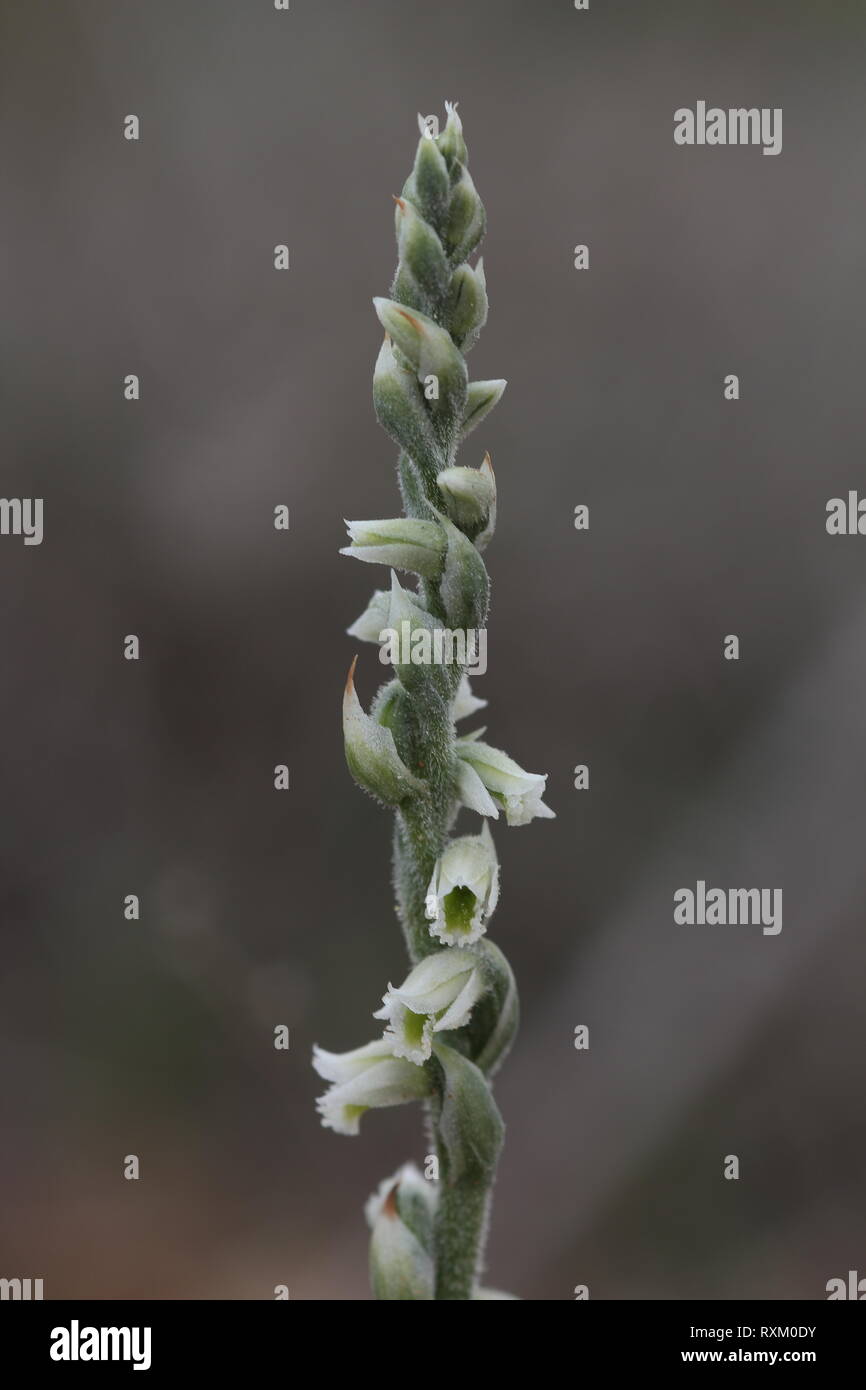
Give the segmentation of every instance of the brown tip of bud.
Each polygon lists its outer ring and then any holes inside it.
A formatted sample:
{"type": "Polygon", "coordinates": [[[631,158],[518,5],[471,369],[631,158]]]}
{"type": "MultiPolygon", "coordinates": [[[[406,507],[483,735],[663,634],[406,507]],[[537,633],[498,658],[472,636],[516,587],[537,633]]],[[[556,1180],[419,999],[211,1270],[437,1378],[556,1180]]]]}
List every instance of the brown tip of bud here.
{"type": "Polygon", "coordinates": [[[353,660],[349,670],[345,685],[345,694],[350,695],[354,693],[354,680],[353,680],[355,669],[357,664],[358,656],[356,655],[353,660]]]}
{"type": "Polygon", "coordinates": [[[406,206],[404,199],[395,195],[392,195],[393,200],[397,205],[400,208],[401,212],[405,212],[406,206]]]}
{"type": "Polygon", "coordinates": [[[398,1219],[399,1215],[396,1198],[399,1187],[399,1181],[394,1183],[384,1200],[381,1207],[381,1215],[393,1220],[398,1219]]]}
{"type": "Polygon", "coordinates": [[[491,456],[487,450],[480,466],[492,475],[493,475],[491,456]]]}

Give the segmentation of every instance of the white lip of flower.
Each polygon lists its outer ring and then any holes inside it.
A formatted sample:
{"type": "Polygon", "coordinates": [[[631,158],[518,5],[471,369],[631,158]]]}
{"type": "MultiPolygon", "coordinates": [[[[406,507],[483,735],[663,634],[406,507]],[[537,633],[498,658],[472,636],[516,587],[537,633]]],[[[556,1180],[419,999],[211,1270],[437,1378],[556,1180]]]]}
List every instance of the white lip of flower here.
{"type": "Polygon", "coordinates": [[[334,1084],[315,1102],[324,1126],[346,1135],[358,1135],[360,1119],[367,1109],[389,1107],[423,1097],[429,1092],[429,1079],[424,1071],[397,1056],[383,1038],[349,1052],[340,1054],[328,1052],[314,1045],[313,1066],[320,1076],[334,1084]]]}
{"type": "Polygon", "coordinates": [[[484,934],[488,920],[496,907],[499,895],[499,866],[487,820],[478,836],[465,836],[450,842],[438,861],[429,885],[426,903],[426,914],[430,922],[430,933],[446,945],[471,945],[484,934]]]}
{"type": "Polygon", "coordinates": [[[399,989],[389,985],[382,1007],[372,1016],[389,1022],[383,1039],[396,1058],[405,1059],[419,1067],[431,1056],[433,1034],[440,1031],[461,1028],[469,1022],[472,1008],[485,989],[476,955],[468,950],[449,948],[424,958],[411,972],[399,989]]]}
{"type": "Polygon", "coordinates": [[[484,815],[490,815],[491,811],[481,809],[485,802],[479,788],[486,794],[488,801],[504,810],[507,823],[511,826],[528,824],[533,818],[555,818],[555,813],[542,802],[547,779],[546,775],[528,773],[506,754],[470,736],[458,741],[456,748],[459,759],[474,775],[468,776],[458,768],[458,788],[464,804],[484,815]]]}
{"type": "Polygon", "coordinates": [[[468,676],[464,673],[461,678],[452,706],[452,721],[457,722],[475,713],[486,706],[488,702],[478,697],[473,694],[468,676]]]}

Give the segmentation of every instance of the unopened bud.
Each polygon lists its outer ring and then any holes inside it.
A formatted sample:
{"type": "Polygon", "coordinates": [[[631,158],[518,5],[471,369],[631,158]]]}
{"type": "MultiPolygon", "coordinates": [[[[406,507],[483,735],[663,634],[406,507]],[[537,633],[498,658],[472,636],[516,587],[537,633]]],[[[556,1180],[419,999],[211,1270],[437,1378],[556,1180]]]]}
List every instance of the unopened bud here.
{"type": "Polygon", "coordinates": [[[466,264],[459,265],[451,277],[448,306],[446,319],[451,335],[465,354],[474,346],[487,319],[488,309],[488,299],[482,258],[474,268],[466,264]]]}
{"type": "Polygon", "coordinates": [[[466,437],[487,415],[496,405],[504,392],[507,382],[501,379],[471,382],[467,386],[466,402],[461,427],[462,437],[466,437]]]}
{"type": "Polygon", "coordinates": [[[496,483],[489,454],[486,454],[481,466],[477,469],[461,466],[450,467],[437,475],[437,483],[444,496],[451,520],[474,539],[477,547],[480,532],[492,533],[495,523],[496,495],[496,483]]]}
{"type": "Polygon", "coordinates": [[[437,578],[442,568],[447,540],[440,526],[433,522],[420,519],[399,517],[391,519],[346,522],[347,530],[352,544],[341,549],[340,553],[372,563],[377,563],[412,572],[427,578],[437,578]]]}

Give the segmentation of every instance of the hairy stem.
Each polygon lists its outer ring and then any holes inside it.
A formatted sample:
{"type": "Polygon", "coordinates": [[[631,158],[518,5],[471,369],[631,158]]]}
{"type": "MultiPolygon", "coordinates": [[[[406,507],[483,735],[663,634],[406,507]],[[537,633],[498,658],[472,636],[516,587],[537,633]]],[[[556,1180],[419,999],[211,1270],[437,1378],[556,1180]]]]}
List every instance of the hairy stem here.
{"type": "Polygon", "coordinates": [[[488,1225],[492,1194],[492,1179],[464,1178],[451,1185],[442,1183],[435,1229],[436,1300],[473,1300],[479,1277],[488,1225]]]}

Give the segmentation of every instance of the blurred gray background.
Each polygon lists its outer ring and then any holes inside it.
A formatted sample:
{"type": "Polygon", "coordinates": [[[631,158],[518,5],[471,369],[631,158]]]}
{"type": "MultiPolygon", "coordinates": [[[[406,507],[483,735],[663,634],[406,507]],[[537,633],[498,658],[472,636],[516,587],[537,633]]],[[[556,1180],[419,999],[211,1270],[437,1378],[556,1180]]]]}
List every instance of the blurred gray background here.
{"type": "MultiPolygon", "coordinates": [[[[487,676],[489,739],[549,778],[557,821],[496,833],[505,889],[494,927],[522,986],[523,1031],[496,1090],[508,1127],[490,1244],[489,1281],[531,1299],[568,1299],[579,1282],[596,1298],[823,1298],[826,1281],[866,1261],[866,1123],[863,1119],[866,693],[866,540],[825,535],[826,499],[864,486],[865,13],[852,3],[593,3],[582,15],[566,0],[329,3],[210,0],[4,0],[0,33],[3,146],[3,494],[45,497],[45,544],[0,540],[2,871],[2,1275],[44,1277],[46,1297],[270,1298],[279,1282],[297,1299],[368,1298],[362,1201],[387,1172],[425,1151],[417,1108],[368,1115],[355,1141],[318,1128],[310,1044],[348,1049],[375,1035],[370,1013],[405,966],[388,883],[390,823],[353,787],[342,761],[338,698],[355,646],[344,634],[379,576],[338,557],[343,518],[395,513],[394,449],[374,421],[369,382],[381,334],[369,302],[393,274],[392,202],[414,157],[416,118],[458,98],[490,230],[483,249],[492,309],[471,373],[510,379],[504,402],[465,447],[464,463],[491,449],[501,492],[487,676]],[[672,112],[694,102],[784,108],[784,150],[676,148],[672,112]],[[700,877],[721,886],[784,888],[784,930],[773,939],[753,927],[675,927],[672,893],[700,877]],[[141,374],[142,401],[123,402],[126,373],[141,374]],[[124,921],[123,895],[141,894],[141,922],[124,921]],[[291,1052],[273,1051],[274,1024],[291,1026],[291,1052]],[[741,637],[740,663],[721,660],[726,633],[741,637]],[[124,634],[143,642],[138,665],[121,659],[124,634]],[[276,242],[291,246],[291,272],[273,271],[276,242]],[[291,792],[271,788],[277,762],[291,766],[291,792]],[[741,375],[741,401],[722,400],[726,373],[741,375]],[[591,271],[572,269],[575,243],[590,244],[591,271]],[[138,145],[121,138],[128,112],[142,119],[138,145]],[[290,534],[271,528],[279,502],[291,506],[290,534]],[[591,506],[591,531],[574,533],[576,503],[591,506]],[[140,1155],[141,1181],[123,1181],[125,1154],[140,1155]],[[573,790],[573,766],[590,764],[590,791],[573,790]],[[590,1052],[572,1048],[576,1024],[590,1025],[590,1052]],[[721,1177],[729,1153],[740,1156],[740,1182],[721,1177]]],[[[363,650],[357,683],[366,702],[380,678],[374,648],[363,650]]]]}

